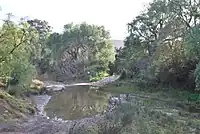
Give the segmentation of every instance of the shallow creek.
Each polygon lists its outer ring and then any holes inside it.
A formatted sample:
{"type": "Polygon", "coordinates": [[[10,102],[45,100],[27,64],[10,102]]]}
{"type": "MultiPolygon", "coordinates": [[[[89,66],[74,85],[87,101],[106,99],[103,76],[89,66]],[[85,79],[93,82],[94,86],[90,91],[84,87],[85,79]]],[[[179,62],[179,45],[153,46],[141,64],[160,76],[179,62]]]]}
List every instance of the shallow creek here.
{"type": "Polygon", "coordinates": [[[32,101],[36,104],[40,114],[42,114],[48,117],[49,118],[59,119],[68,120],[74,120],[92,116],[99,114],[103,112],[108,108],[110,100],[110,97],[113,95],[110,93],[104,92],[93,89],[92,88],[91,90],[89,86],[77,86],[73,87],[69,87],[66,89],[62,91],[57,91],[55,92],[51,95],[45,95],[31,96],[32,101]]]}
{"type": "MultiPolygon", "coordinates": [[[[105,113],[111,113],[111,116],[117,117],[120,115],[119,113],[123,113],[127,114],[127,112],[131,111],[131,117],[129,114],[128,118],[132,120],[130,125],[128,127],[129,130],[127,134],[134,132],[143,133],[145,127],[145,134],[148,132],[155,133],[154,130],[158,131],[166,133],[173,131],[177,134],[200,134],[200,113],[191,113],[181,108],[176,101],[171,101],[169,102],[153,99],[149,97],[140,97],[133,94],[118,94],[105,92],[92,89],[88,86],[73,86],[71,87],[67,87],[63,90],[58,91],[58,90],[52,92],[48,95],[31,96],[32,101],[36,104],[39,111],[39,114],[44,115],[45,118],[37,117],[30,120],[30,121],[23,124],[19,124],[6,130],[6,132],[10,131],[14,132],[35,133],[46,133],[53,134],[58,132],[60,133],[73,134],[85,134],[88,129],[92,126],[101,126],[106,124],[104,123],[109,121],[105,113]],[[116,116],[112,109],[117,106],[124,106],[119,112],[116,116]],[[141,123],[142,120],[143,125],[137,123],[141,123]],[[153,129],[153,127],[159,128],[157,129],[153,129]],[[130,108],[129,104],[133,105],[130,108]],[[142,126],[146,124],[147,126],[142,126]],[[133,128],[130,126],[135,126],[133,128]],[[151,124],[147,123],[151,122],[151,124]]],[[[106,126],[110,125],[108,123],[106,126]]]]}

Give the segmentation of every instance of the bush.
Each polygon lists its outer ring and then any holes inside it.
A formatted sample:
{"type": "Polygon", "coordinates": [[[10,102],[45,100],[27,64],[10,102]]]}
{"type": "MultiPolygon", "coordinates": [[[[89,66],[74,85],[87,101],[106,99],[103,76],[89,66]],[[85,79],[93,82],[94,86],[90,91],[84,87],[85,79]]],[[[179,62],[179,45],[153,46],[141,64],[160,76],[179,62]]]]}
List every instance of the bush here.
{"type": "MultiPolygon", "coordinates": [[[[21,24],[14,24],[16,23],[10,21],[6,21],[2,26],[0,29],[0,34],[2,35],[0,39],[1,40],[0,45],[0,73],[1,81],[7,85],[7,89],[9,90],[10,89],[10,85],[19,85],[23,87],[23,89],[26,89],[31,81],[32,77],[35,72],[35,68],[34,67],[31,63],[30,58],[35,46],[34,46],[36,39],[37,35],[35,31],[28,27],[28,25],[24,22],[19,23],[21,24]]],[[[16,92],[12,91],[12,95],[16,92]]],[[[18,91],[18,88],[14,89],[18,91]]]]}
{"type": "Polygon", "coordinates": [[[7,90],[10,91],[8,92],[13,94],[11,95],[18,95],[26,90],[29,90],[29,86],[35,73],[35,69],[34,66],[29,63],[25,61],[23,62],[17,62],[13,65],[13,69],[11,75],[12,73],[11,78],[11,80],[8,80],[7,86],[7,90]],[[20,88],[13,88],[13,86],[15,86],[18,85],[17,87],[19,86],[20,88]],[[19,91],[14,91],[17,90],[19,91]]]}
{"type": "Polygon", "coordinates": [[[7,86],[7,90],[13,94],[17,93],[18,94],[17,92],[21,92],[24,90],[30,88],[28,87],[32,79],[32,78],[36,72],[35,68],[29,61],[29,55],[22,51],[17,51],[13,54],[13,58],[11,60],[10,58],[8,62],[2,62],[1,65],[2,65],[0,69],[0,76],[2,76],[3,81],[7,86]],[[15,90],[19,90],[18,88],[12,89],[11,88],[12,85],[21,85],[19,86],[24,88],[20,88],[20,91],[14,91],[15,90]],[[12,91],[10,91],[11,89],[12,91]]]}
{"type": "Polygon", "coordinates": [[[96,74],[90,75],[90,81],[92,82],[93,81],[97,81],[102,79],[110,75],[106,72],[104,71],[100,71],[98,72],[94,73],[96,74]]]}
{"type": "Polygon", "coordinates": [[[195,78],[196,90],[198,90],[199,92],[200,88],[200,65],[199,63],[196,67],[195,72],[194,71],[195,78]]]}

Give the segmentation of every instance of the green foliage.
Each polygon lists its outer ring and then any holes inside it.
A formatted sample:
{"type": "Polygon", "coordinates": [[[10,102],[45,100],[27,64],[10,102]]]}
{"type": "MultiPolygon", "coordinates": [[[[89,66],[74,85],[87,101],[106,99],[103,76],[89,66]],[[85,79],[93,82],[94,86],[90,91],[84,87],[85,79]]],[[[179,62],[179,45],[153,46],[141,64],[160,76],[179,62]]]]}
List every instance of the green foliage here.
{"type": "Polygon", "coordinates": [[[195,77],[196,89],[196,90],[200,90],[200,64],[198,64],[196,68],[194,73],[195,77]]]}
{"type": "Polygon", "coordinates": [[[109,74],[104,71],[99,71],[101,72],[93,72],[93,75],[90,75],[90,80],[91,82],[100,80],[104,78],[109,76],[109,74]]]}
{"type": "Polygon", "coordinates": [[[52,53],[50,48],[49,48],[47,44],[50,34],[51,30],[51,26],[49,26],[48,22],[36,19],[32,20],[28,20],[27,23],[28,23],[30,28],[35,30],[37,34],[38,38],[37,39],[33,45],[34,49],[32,49],[30,58],[30,62],[34,65],[35,65],[37,69],[39,74],[43,74],[49,70],[50,68],[52,59],[51,58],[52,53]]]}
{"type": "Polygon", "coordinates": [[[51,50],[53,59],[55,64],[59,66],[59,65],[63,64],[66,66],[61,69],[64,69],[66,73],[65,76],[70,76],[75,75],[75,77],[79,77],[76,75],[82,74],[87,75],[88,70],[92,75],[90,76],[95,77],[101,77],[99,72],[104,72],[108,70],[108,66],[109,62],[113,62],[115,58],[114,55],[114,48],[112,43],[111,42],[109,32],[105,30],[104,26],[90,25],[86,23],[77,24],[69,23],[71,24],[66,24],[64,27],[64,31],[62,34],[56,33],[51,34],[48,40],[47,44],[48,46],[51,50]]]}
{"type": "Polygon", "coordinates": [[[27,59],[25,60],[24,60],[20,62],[15,62],[11,63],[13,64],[12,68],[13,66],[12,75],[14,72],[15,76],[15,79],[19,80],[19,84],[24,84],[25,87],[25,85],[28,86],[28,83],[29,85],[36,72],[35,73],[35,68],[27,59]]]}
{"type": "Polygon", "coordinates": [[[198,102],[199,104],[200,100],[200,94],[189,94],[188,97],[188,101],[193,102],[198,102]]]}
{"type": "Polygon", "coordinates": [[[39,74],[43,74],[46,72],[50,72],[59,70],[58,74],[63,74],[63,72],[67,72],[66,76],[73,76],[78,77],[82,74],[86,75],[88,71],[92,72],[90,76],[94,77],[96,80],[106,76],[105,73],[108,69],[108,63],[114,61],[114,49],[113,45],[110,40],[109,32],[105,30],[105,28],[101,26],[91,25],[85,23],[77,24],[66,24],[64,27],[64,33],[56,33],[50,34],[51,28],[48,24],[48,22],[36,19],[32,20],[22,21],[18,24],[11,21],[6,21],[3,25],[0,30],[0,73],[1,79],[7,84],[15,85],[18,84],[23,84],[26,88],[30,81],[36,72],[39,74]]]}
{"type": "Polygon", "coordinates": [[[3,81],[7,84],[19,84],[23,85],[27,87],[35,73],[35,69],[33,65],[31,63],[29,59],[30,59],[31,54],[35,48],[34,49],[34,44],[37,40],[37,34],[35,30],[35,29],[30,28],[28,24],[26,22],[22,22],[18,24],[15,23],[10,21],[5,21],[3,25],[0,30],[1,37],[0,38],[0,75],[3,81]]]}
{"type": "Polygon", "coordinates": [[[185,39],[185,43],[184,43],[187,55],[191,58],[198,60],[200,59],[199,54],[200,56],[200,47],[199,43],[200,39],[200,28],[199,26],[195,26],[195,28],[194,26],[186,36],[185,39]]]}
{"type": "Polygon", "coordinates": [[[107,62],[104,60],[110,60],[114,61],[113,56],[114,51],[108,51],[114,48],[109,40],[110,37],[108,32],[102,26],[90,25],[86,23],[77,24],[69,23],[71,24],[66,24],[64,27],[64,32],[63,34],[55,33],[51,34],[48,42],[48,46],[53,50],[54,59],[59,59],[61,55],[62,57],[63,52],[67,51],[70,55],[71,57],[76,59],[85,56],[84,58],[88,58],[90,59],[95,58],[94,60],[101,58],[103,62],[107,62]]]}
{"type": "Polygon", "coordinates": [[[199,25],[196,26],[190,29],[189,33],[186,35],[185,40],[185,45],[184,43],[186,50],[185,48],[186,52],[186,53],[188,57],[189,58],[196,62],[197,63],[196,68],[194,72],[195,82],[196,86],[195,89],[198,90],[200,89],[199,86],[200,88],[200,64],[198,62],[200,58],[199,56],[200,52],[200,47],[199,42],[200,40],[199,35],[200,37],[200,32],[199,25]]]}
{"type": "Polygon", "coordinates": [[[199,19],[197,16],[200,14],[198,9],[199,9],[198,2],[183,0],[174,0],[170,1],[162,0],[155,0],[149,4],[149,5],[142,13],[135,17],[135,18],[132,22],[128,23],[128,30],[129,34],[124,43],[124,48],[117,51],[116,62],[117,72],[125,70],[126,74],[126,78],[133,79],[137,83],[148,86],[153,85],[161,85],[159,84],[175,87],[181,87],[193,89],[194,87],[194,77],[193,73],[195,69],[196,63],[199,59],[199,32],[199,19]],[[185,19],[190,18],[192,19],[185,19]]]}

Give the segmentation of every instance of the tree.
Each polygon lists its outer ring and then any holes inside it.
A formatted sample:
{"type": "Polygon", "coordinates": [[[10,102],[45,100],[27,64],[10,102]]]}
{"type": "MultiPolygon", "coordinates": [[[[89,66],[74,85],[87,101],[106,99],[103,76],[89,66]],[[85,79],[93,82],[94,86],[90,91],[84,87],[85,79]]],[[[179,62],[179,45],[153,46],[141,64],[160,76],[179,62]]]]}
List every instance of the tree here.
{"type": "Polygon", "coordinates": [[[191,29],[199,24],[199,6],[200,2],[193,0],[154,0],[147,8],[130,23],[128,25],[129,31],[129,35],[125,41],[125,47],[122,49],[121,54],[118,59],[118,63],[126,65],[124,67],[128,73],[130,77],[139,78],[141,82],[145,79],[146,82],[159,83],[157,82],[166,83],[172,85],[176,84],[172,81],[180,82],[182,85],[189,82],[189,76],[195,68],[194,66],[195,62],[191,62],[191,58],[187,57],[188,55],[185,53],[187,48],[185,47],[186,37],[188,33],[191,29]],[[137,75],[138,77],[134,76],[137,75]]]}
{"type": "Polygon", "coordinates": [[[30,28],[35,29],[38,35],[38,40],[33,46],[36,48],[32,50],[32,51],[30,59],[35,66],[36,64],[38,72],[42,73],[42,74],[46,72],[49,68],[51,60],[51,53],[52,55],[51,49],[49,49],[47,45],[47,41],[50,35],[51,29],[53,27],[49,26],[48,22],[36,19],[32,19],[34,20],[27,20],[28,25],[29,23],[30,28]]]}
{"type": "Polygon", "coordinates": [[[37,39],[37,35],[35,30],[34,29],[30,29],[28,24],[26,22],[22,21],[21,23],[17,24],[9,20],[6,20],[0,30],[0,68],[0,75],[5,82],[8,82],[8,79],[12,78],[12,81],[9,81],[13,84],[21,84],[26,85],[31,79],[34,72],[34,66],[29,62],[29,58],[32,50],[34,50],[32,46],[37,39]]]}
{"type": "Polygon", "coordinates": [[[85,75],[84,74],[89,71],[92,72],[105,71],[108,69],[108,65],[110,61],[113,62],[114,60],[114,48],[110,40],[110,36],[108,30],[107,32],[103,26],[90,25],[86,23],[76,24],[71,23],[65,25],[63,34],[54,33],[50,35],[49,42],[48,40],[48,45],[52,50],[54,56],[54,60],[65,70],[63,71],[68,73],[68,76],[71,75],[77,76],[77,74],[81,75],[81,74],[85,75]]]}

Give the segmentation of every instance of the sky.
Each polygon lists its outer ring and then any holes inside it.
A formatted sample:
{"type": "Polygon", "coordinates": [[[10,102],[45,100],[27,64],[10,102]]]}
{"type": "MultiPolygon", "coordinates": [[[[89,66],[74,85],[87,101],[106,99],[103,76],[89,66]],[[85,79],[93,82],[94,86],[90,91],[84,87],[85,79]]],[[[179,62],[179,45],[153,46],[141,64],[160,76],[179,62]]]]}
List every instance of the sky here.
{"type": "Polygon", "coordinates": [[[4,19],[6,13],[11,13],[16,16],[11,19],[18,19],[22,17],[28,16],[30,18],[35,18],[48,21],[51,26],[53,27],[53,31],[58,32],[62,32],[64,25],[72,22],[77,23],[86,22],[90,24],[103,25],[105,26],[106,30],[110,31],[112,39],[122,40],[126,37],[127,33],[127,23],[131,22],[134,18],[136,16],[144,9],[144,6],[148,4],[152,0],[0,0],[0,4],[1,10],[0,15],[0,19],[4,19]]]}

